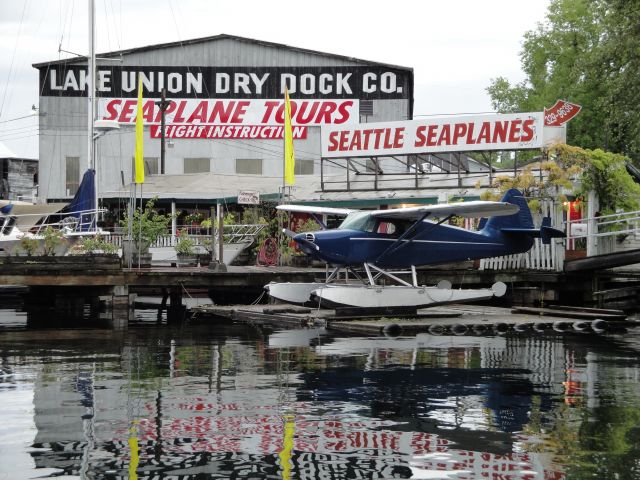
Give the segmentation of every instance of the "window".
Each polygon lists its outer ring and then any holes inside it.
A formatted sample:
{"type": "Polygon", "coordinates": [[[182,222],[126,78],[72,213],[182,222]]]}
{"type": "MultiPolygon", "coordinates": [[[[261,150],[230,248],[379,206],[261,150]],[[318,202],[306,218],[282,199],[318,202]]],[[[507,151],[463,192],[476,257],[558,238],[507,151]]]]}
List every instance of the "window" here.
{"type": "Polygon", "coordinates": [[[204,173],[210,172],[210,158],[184,158],[184,168],[183,170],[185,174],[204,173]]]}
{"type": "Polygon", "coordinates": [[[262,159],[236,159],[236,174],[247,174],[262,175],[262,159]]]}
{"type": "Polygon", "coordinates": [[[294,171],[296,175],[312,175],[314,172],[314,160],[300,160],[296,159],[295,164],[294,171]]]}
{"type": "MultiPolygon", "coordinates": [[[[150,175],[159,174],[159,161],[158,157],[143,157],[144,165],[144,169],[145,175],[150,175]]],[[[132,157],[132,178],[135,178],[135,157],[132,157]]]]}
{"type": "Polygon", "coordinates": [[[80,179],[80,157],[65,157],[66,164],[65,185],[66,191],[66,195],[69,196],[75,195],[79,187],[80,179]]]}

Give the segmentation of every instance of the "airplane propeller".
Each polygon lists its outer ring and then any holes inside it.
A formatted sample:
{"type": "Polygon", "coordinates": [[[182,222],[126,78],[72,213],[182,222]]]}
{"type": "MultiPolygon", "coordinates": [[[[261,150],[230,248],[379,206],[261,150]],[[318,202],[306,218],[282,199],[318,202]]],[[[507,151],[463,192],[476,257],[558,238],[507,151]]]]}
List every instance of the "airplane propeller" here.
{"type": "Polygon", "coordinates": [[[286,228],[283,228],[282,231],[285,235],[294,240],[302,245],[306,246],[313,249],[317,251],[319,250],[319,246],[314,243],[302,238],[296,238],[297,234],[294,232],[286,228]]]}

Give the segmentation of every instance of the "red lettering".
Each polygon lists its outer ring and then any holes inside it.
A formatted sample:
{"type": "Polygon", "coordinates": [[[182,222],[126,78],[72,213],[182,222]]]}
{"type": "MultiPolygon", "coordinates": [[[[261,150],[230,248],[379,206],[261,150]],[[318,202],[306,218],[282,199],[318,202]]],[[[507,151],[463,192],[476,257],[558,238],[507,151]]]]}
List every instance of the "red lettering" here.
{"type": "Polygon", "coordinates": [[[386,128],[388,129],[384,129],[384,137],[383,148],[388,149],[389,149],[393,148],[393,144],[391,141],[391,128],[386,128]]]}
{"type": "Polygon", "coordinates": [[[147,101],[143,103],[143,117],[145,122],[150,123],[153,121],[155,107],[155,103],[151,100],[152,101],[147,101]]]}
{"type": "Polygon", "coordinates": [[[249,101],[241,101],[239,102],[238,102],[234,111],[233,116],[231,119],[231,123],[241,123],[243,122],[243,118],[250,103],[249,101]]]}
{"type": "Polygon", "coordinates": [[[205,101],[200,101],[196,107],[188,118],[187,123],[192,123],[197,120],[201,123],[205,123],[207,120],[207,115],[208,103],[205,99],[205,101]]]}
{"type": "Polygon", "coordinates": [[[370,137],[373,132],[373,130],[369,129],[365,130],[363,132],[364,139],[363,146],[365,150],[369,149],[369,143],[370,137]]]}
{"type": "Polygon", "coordinates": [[[303,101],[300,105],[294,123],[301,125],[307,124],[312,122],[315,114],[318,108],[318,102],[313,102],[303,101]],[[309,107],[309,111],[305,118],[305,112],[309,107]]]}
{"type": "MultiPolygon", "coordinates": [[[[273,114],[274,109],[282,104],[279,103],[281,102],[273,101],[266,101],[265,103],[266,111],[262,119],[262,123],[266,124],[271,123],[270,120],[273,114]]],[[[282,123],[284,122],[279,122],[282,123]]]]}
{"type": "Polygon", "coordinates": [[[185,121],[183,114],[186,107],[187,103],[185,100],[181,100],[178,104],[178,108],[173,121],[175,123],[184,123],[185,121]]]}
{"type": "Polygon", "coordinates": [[[229,123],[231,115],[236,102],[215,101],[209,117],[209,123],[215,123],[217,117],[220,123],[229,123]]]}
{"type": "Polygon", "coordinates": [[[436,142],[437,128],[439,127],[436,125],[429,125],[428,129],[427,142],[427,146],[435,146],[436,142]]]}
{"type": "MultiPolygon", "coordinates": [[[[167,108],[165,112],[165,117],[174,112],[177,106],[175,101],[171,100],[170,100],[167,108]]],[[[161,122],[161,119],[162,113],[160,109],[158,109],[156,114],[155,121],[157,123],[161,122]]]]}
{"type": "Polygon", "coordinates": [[[395,133],[393,145],[393,148],[402,148],[404,143],[404,127],[400,127],[395,129],[395,133]]]}
{"type": "Polygon", "coordinates": [[[458,140],[465,135],[467,129],[467,125],[463,123],[458,123],[454,125],[454,127],[453,142],[452,140],[453,145],[457,145],[458,144],[458,140]]]}
{"type": "Polygon", "coordinates": [[[130,123],[134,122],[135,116],[133,116],[135,111],[135,107],[137,104],[137,100],[126,100],[123,105],[123,107],[120,113],[120,116],[118,120],[119,123],[130,123]]]}
{"type": "Polygon", "coordinates": [[[426,142],[426,138],[424,134],[425,129],[426,131],[426,126],[422,125],[416,129],[416,140],[414,144],[415,147],[420,147],[424,146],[426,142]]]}
{"type": "Polygon", "coordinates": [[[360,150],[361,148],[361,131],[356,129],[353,133],[353,135],[349,149],[350,150],[360,150]]]}
{"type": "Polygon", "coordinates": [[[341,151],[345,151],[348,149],[349,133],[348,131],[342,131],[340,132],[339,143],[339,150],[341,151]]]}
{"type": "Polygon", "coordinates": [[[469,123],[468,127],[466,143],[471,145],[476,143],[473,137],[473,133],[475,125],[474,123],[469,123]]]}
{"type": "Polygon", "coordinates": [[[488,122],[483,122],[478,136],[476,140],[476,143],[490,143],[491,141],[491,124],[488,122]]]}
{"type": "Polygon", "coordinates": [[[520,120],[513,120],[511,123],[511,127],[509,133],[509,142],[518,142],[519,140],[520,128],[522,121],[520,120]]]}
{"type": "Polygon", "coordinates": [[[380,145],[381,134],[383,134],[385,130],[380,128],[378,129],[374,129],[373,132],[375,136],[375,139],[374,148],[377,149],[381,146],[380,145]]]}
{"type": "Polygon", "coordinates": [[[450,145],[451,140],[450,137],[451,132],[450,131],[450,125],[448,124],[444,124],[443,126],[442,124],[442,129],[437,143],[438,147],[444,143],[446,145],[450,145]]]}
{"type": "Polygon", "coordinates": [[[336,111],[337,107],[334,102],[323,102],[322,106],[321,106],[316,119],[316,123],[322,123],[331,124],[331,114],[336,111]]]}
{"type": "Polygon", "coordinates": [[[341,103],[338,108],[338,112],[340,115],[340,117],[337,117],[334,121],[335,124],[340,124],[344,123],[350,118],[350,114],[348,110],[348,108],[352,107],[353,105],[353,101],[348,101],[341,103]]]}
{"type": "Polygon", "coordinates": [[[499,121],[494,124],[493,143],[503,142],[501,143],[507,142],[507,133],[509,125],[508,121],[499,121]]]}
{"type": "Polygon", "coordinates": [[[121,100],[116,99],[107,103],[106,107],[107,113],[107,115],[103,117],[103,119],[108,120],[114,120],[116,119],[118,114],[116,106],[118,106],[121,104],[121,100]]]}
{"type": "Polygon", "coordinates": [[[532,140],[534,136],[534,128],[533,130],[534,119],[528,119],[523,122],[523,135],[521,135],[520,140],[522,142],[527,142],[532,140]]]}

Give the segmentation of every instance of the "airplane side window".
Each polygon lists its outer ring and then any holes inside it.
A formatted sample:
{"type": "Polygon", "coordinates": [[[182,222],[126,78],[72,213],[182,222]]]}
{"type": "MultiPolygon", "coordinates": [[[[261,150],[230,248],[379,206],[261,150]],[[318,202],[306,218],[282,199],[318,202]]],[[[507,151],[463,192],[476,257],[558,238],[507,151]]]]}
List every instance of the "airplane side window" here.
{"type": "Polygon", "coordinates": [[[390,222],[383,221],[378,224],[376,231],[378,234],[394,235],[397,233],[397,229],[395,224],[390,222]]]}

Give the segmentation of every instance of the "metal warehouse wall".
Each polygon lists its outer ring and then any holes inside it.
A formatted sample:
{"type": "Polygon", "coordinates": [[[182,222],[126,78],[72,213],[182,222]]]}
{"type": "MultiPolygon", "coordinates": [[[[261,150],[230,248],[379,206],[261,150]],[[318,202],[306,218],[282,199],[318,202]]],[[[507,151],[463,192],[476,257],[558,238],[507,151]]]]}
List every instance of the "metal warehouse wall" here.
{"type": "MultiPolygon", "coordinates": [[[[362,67],[383,65],[248,40],[215,37],[211,40],[159,48],[149,47],[124,53],[122,62],[98,60],[98,69],[103,66],[138,67],[362,67]]],[[[40,197],[46,199],[70,198],[65,190],[66,174],[66,157],[80,157],[80,176],[87,166],[87,143],[86,139],[87,111],[86,98],[78,96],[46,96],[40,95],[40,197]]],[[[210,171],[231,174],[235,173],[235,159],[262,159],[263,175],[282,176],[282,140],[216,139],[174,139],[172,148],[166,148],[166,174],[183,174],[183,158],[210,158],[210,171]]],[[[131,181],[134,149],[134,126],[122,125],[120,130],[108,132],[97,140],[99,191],[112,191],[131,181]]],[[[413,78],[411,69],[404,69],[404,73],[410,77],[410,87],[404,98],[373,99],[373,114],[366,117],[367,122],[403,120],[411,117],[413,78]]],[[[315,160],[315,175],[320,175],[320,126],[308,127],[307,139],[295,141],[296,159],[315,160]]],[[[145,127],[145,157],[160,157],[160,139],[151,139],[149,127],[145,127]]],[[[41,77],[49,68],[49,64],[40,64],[41,77]]],[[[80,62],[69,61],[67,65],[87,65],[80,62]]],[[[298,98],[294,92],[291,99],[298,98]]],[[[167,99],[173,98],[168,92],[167,99]]]]}

